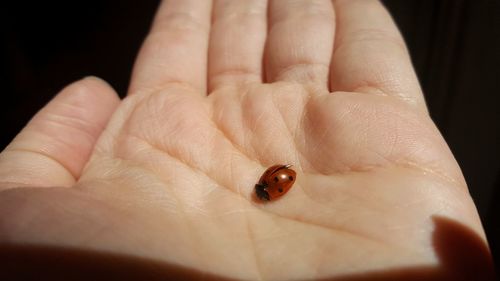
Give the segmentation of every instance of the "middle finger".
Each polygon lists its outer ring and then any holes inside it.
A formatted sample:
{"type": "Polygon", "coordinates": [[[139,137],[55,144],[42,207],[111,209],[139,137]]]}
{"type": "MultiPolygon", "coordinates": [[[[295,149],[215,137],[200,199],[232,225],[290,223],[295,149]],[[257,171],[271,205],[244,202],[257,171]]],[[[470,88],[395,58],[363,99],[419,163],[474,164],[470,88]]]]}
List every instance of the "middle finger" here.
{"type": "Polygon", "coordinates": [[[262,60],[266,36],[267,0],[215,0],[213,10],[213,21],[210,39],[208,73],[209,91],[220,86],[254,82],[262,82],[262,60]]]}
{"type": "Polygon", "coordinates": [[[302,83],[318,83],[327,90],[328,85],[329,67],[333,48],[335,16],[332,3],[328,0],[271,0],[269,4],[269,30],[265,63],[266,77],[268,82],[281,81],[292,81],[302,83]]]}

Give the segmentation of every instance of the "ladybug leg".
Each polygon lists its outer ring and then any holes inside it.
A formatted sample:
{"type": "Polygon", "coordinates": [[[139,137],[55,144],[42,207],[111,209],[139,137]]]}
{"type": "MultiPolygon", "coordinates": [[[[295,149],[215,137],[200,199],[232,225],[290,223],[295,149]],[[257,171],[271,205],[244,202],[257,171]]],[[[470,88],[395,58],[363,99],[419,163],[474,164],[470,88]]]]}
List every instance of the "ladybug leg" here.
{"type": "Polygon", "coordinates": [[[256,194],[259,199],[268,201],[270,200],[268,192],[264,189],[267,188],[267,185],[260,184],[256,184],[255,186],[256,194]]]}

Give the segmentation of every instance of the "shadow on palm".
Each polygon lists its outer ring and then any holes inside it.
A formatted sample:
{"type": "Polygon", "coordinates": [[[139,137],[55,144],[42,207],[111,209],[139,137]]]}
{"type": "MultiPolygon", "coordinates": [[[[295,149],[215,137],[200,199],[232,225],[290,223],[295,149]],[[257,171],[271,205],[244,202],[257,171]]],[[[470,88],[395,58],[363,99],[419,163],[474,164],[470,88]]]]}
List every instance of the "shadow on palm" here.
{"type": "MultiPolygon", "coordinates": [[[[86,250],[71,248],[46,247],[33,245],[16,246],[8,245],[0,245],[0,261],[4,266],[0,274],[3,280],[31,280],[35,279],[60,280],[125,280],[222,280],[233,281],[240,280],[202,272],[196,269],[128,255],[111,254],[106,252],[86,250]],[[26,271],[27,267],[37,270],[26,271]]],[[[433,246],[436,250],[439,263],[433,266],[412,266],[372,271],[364,273],[350,274],[334,278],[325,277],[319,280],[344,281],[407,280],[492,280],[492,265],[489,251],[483,240],[465,226],[457,222],[436,216],[433,220],[435,228],[433,235],[433,246]]]]}

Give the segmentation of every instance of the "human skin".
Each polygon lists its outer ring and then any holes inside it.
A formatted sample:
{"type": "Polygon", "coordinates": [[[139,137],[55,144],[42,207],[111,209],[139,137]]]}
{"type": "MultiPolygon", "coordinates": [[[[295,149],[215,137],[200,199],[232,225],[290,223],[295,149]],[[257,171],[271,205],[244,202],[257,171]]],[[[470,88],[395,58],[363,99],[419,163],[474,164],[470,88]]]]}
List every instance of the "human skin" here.
{"type": "MultiPolygon", "coordinates": [[[[493,279],[491,259],[481,223],[461,172],[451,152],[430,118],[404,42],[388,13],[377,0],[262,1],[187,1],[162,1],[134,68],[128,95],[123,101],[104,81],[91,76],[68,86],[40,111],[0,155],[0,261],[15,260],[15,253],[43,253],[48,257],[57,252],[86,253],[96,259],[106,254],[115,257],[114,264],[127,264],[112,270],[133,276],[134,264],[149,261],[159,275],[189,279],[299,280],[308,279],[355,280],[484,280],[493,279]],[[275,201],[264,203],[255,198],[254,187],[264,170],[275,164],[292,164],[298,178],[289,193],[275,201]]],[[[33,270],[52,278],[42,258],[23,263],[21,254],[18,263],[11,263],[8,275],[33,270]]],[[[89,259],[82,259],[71,265],[72,270],[86,272],[89,259]]],[[[102,260],[104,270],[113,266],[102,260]]],[[[54,270],[62,274],[64,265],[54,270]]]]}

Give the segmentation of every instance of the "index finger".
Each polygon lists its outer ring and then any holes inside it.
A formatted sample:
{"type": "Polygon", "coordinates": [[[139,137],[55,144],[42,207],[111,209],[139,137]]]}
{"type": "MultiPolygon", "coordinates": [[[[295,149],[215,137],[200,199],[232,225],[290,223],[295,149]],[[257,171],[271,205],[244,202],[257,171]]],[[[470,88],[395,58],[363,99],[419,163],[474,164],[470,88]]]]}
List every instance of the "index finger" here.
{"type": "Polygon", "coordinates": [[[144,42],[135,64],[130,85],[129,94],[159,89],[173,83],[180,84],[206,95],[207,55],[211,16],[211,1],[186,0],[178,1],[164,1],[160,4],[150,32],[144,42]]]}
{"type": "Polygon", "coordinates": [[[379,94],[397,97],[409,103],[425,108],[425,102],[404,41],[397,27],[388,12],[378,0],[333,0],[337,18],[337,26],[335,43],[330,72],[331,83],[330,87],[332,91],[347,91],[379,94]]]}

